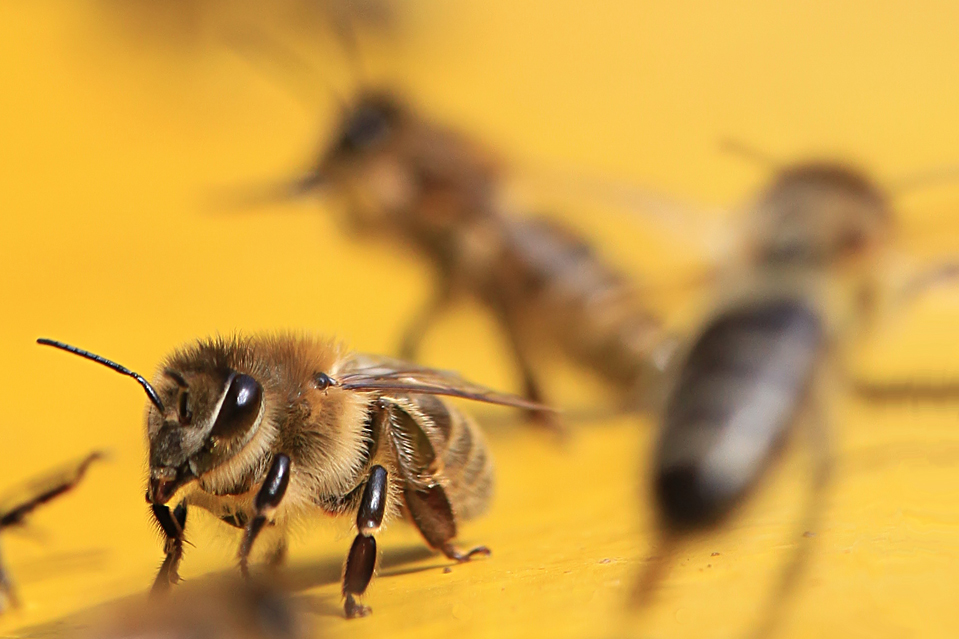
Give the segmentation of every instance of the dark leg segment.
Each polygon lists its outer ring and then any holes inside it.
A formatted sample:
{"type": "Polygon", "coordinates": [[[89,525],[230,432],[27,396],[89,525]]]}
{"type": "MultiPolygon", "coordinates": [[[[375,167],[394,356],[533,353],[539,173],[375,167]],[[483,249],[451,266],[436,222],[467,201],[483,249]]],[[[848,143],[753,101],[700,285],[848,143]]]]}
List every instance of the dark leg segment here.
{"type": "Polygon", "coordinates": [[[187,512],[186,502],[180,504],[171,512],[167,506],[159,504],[152,504],[152,511],[155,518],[166,537],[164,549],[166,556],[156,577],[151,590],[151,595],[156,595],[168,591],[170,586],[179,582],[178,568],[183,554],[184,534],[187,512]]]}
{"type": "Polygon", "coordinates": [[[361,617],[370,614],[371,609],[357,602],[355,597],[364,593],[371,579],[374,571],[376,559],[376,545],[374,537],[358,534],[355,538],[350,550],[345,568],[343,582],[343,593],[345,597],[344,611],[347,618],[361,617]]]}
{"type": "Polygon", "coordinates": [[[373,536],[381,525],[384,518],[388,491],[388,474],[382,466],[376,465],[371,470],[359,506],[357,516],[357,527],[358,531],[350,550],[344,572],[342,592],[345,598],[345,614],[348,619],[368,615],[372,609],[357,602],[356,598],[364,593],[372,577],[376,561],[376,544],[373,536]]]}
{"type": "Polygon", "coordinates": [[[238,556],[241,573],[248,576],[248,558],[253,544],[263,527],[279,505],[287,489],[290,479],[290,460],[288,456],[283,454],[278,454],[275,458],[259,491],[254,501],[255,515],[245,529],[238,556]]]}
{"type": "Polygon", "coordinates": [[[475,547],[464,554],[453,545],[457,530],[455,518],[448,499],[442,487],[437,485],[427,489],[407,488],[404,492],[404,497],[408,511],[415,524],[430,546],[441,551],[449,558],[461,562],[469,561],[473,556],[487,556],[492,553],[486,546],[475,547]]]}

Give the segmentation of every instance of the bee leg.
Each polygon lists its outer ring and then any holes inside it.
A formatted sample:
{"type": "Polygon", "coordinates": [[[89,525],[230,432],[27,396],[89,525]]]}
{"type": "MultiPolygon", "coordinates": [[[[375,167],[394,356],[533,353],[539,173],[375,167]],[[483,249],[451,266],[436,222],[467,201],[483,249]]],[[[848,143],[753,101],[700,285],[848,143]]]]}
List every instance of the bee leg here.
{"type": "Polygon", "coordinates": [[[467,562],[475,556],[488,556],[492,553],[486,546],[478,546],[464,553],[456,548],[453,543],[457,533],[457,527],[450,503],[441,485],[435,485],[427,489],[417,489],[409,487],[403,492],[407,509],[416,526],[430,546],[441,551],[449,558],[461,562],[467,562]]]}
{"type": "MultiPolygon", "coordinates": [[[[529,400],[540,404],[545,404],[544,395],[525,348],[515,326],[506,313],[500,313],[500,318],[508,339],[512,353],[522,379],[524,397],[529,400]]],[[[564,435],[566,430],[563,424],[555,413],[548,411],[530,410],[526,412],[528,420],[537,425],[541,426],[559,435],[564,435]]]]}
{"type": "Polygon", "coordinates": [[[238,554],[239,565],[242,574],[248,577],[248,559],[254,542],[264,526],[275,511],[284,496],[290,480],[290,458],[284,454],[277,454],[259,491],[254,500],[255,514],[245,528],[243,538],[238,554]]]}
{"type": "Polygon", "coordinates": [[[407,326],[404,332],[399,353],[401,359],[412,361],[416,360],[421,343],[429,327],[436,318],[449,304],[452,294],[451,285],[445,281],[439,285],[437,290],[433,295],[417,312],[407,326]]]}
{"type": "Polygon", "coordinates": [[[167,591],[171,585],[175,584],[179,581],[178,568],[183,554],[184,534],[187,512],[186,502],[181,502],[172,512],[167,506],[160,504],[152,504],[153,515],[160,526],[166,537],[164,550],[166,555],[151,589],[151,595],[154,596],[167,591]]]}
{"type": "Polygon", "coordinates": [[[862,400],[869,403],[880,404],[905,403],[909,402],[914,403],[959,402],[959,381],[953,380],[947,380],[940,382],[914,382],[908,381],[876,382],[854,379],[851,384],[853,392],[862,400]]]}
{"type": "Polygon", "coordinates": [[[833,470],[833,456],[825,411],[820,399],[813,407],[804,424],[807,428],[813,465],[811,471],[807,499],[796,535],[797,545],[783,566],[776,585],[768,591],[767,600],[754,628],[746,636],[750,639],[762,639],[773,635],[789,601],[803,577],[804,569],[812,550],[812,538],[820,527],[826,506],[826,496],[833,470]]]}
{"type": "Polygon", "coordinates": [[[344,571],[342,591],[345,598],[344,611],[347,618],[363,617],[371,613],[371,609],[357,602],[356,598],[364,593],[372,577],[376,561],[376,545],[374,535],[380,527],[384,517],[388,492],[388,476],[386,471],[381,465],[374,465],[371,470],[358,508],[356,524],[358,532],[351,547],[344,571]]]}
{"type": "Polygon", "coordinates": [[[0,555],[0,613],[3,612],[7,604],[14,608],[19,607],[19,602],[14,585],[6,572],[2,559],[0,555]]]}
{"type": "Polygon", "coordinates": [[[95,461],[104,457],[102,452],[97,451],[87,456],[74,467],[67,470],[61,474],[42,492],[34,496],[27,501],[4,513],[0,521],[0,528],[15,525],[23,522],[26,517],[34,510],[61,495],[73,489],[78,485],[85,475],[89,466],[95,461]]]}
{"type": "Polygon", "coordinates": [[[284,564],[285,564],[288,553],[288,544],[287,540],[284,536],[276,544],[270,553],[267,562],[270,568],[275,570],[280,568],[284,564]]]}

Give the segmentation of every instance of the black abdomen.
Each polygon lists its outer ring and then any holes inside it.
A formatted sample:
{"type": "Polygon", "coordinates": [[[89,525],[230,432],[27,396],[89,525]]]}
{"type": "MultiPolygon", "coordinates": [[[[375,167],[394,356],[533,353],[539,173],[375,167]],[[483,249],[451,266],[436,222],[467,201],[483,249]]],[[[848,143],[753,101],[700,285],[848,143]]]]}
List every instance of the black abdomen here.
{"type": "Polygon", "coordinates": [[[825,340],[821,317],[801,300],[785,299],[732,308],[715,319],[697,339],[685,362],[667,404],[657,455],[654,485],[656,503],[666,526],[676,529],[702,528],[718,522],[755,483],[797,417],[815,371],[818,357],[825,340]]]}

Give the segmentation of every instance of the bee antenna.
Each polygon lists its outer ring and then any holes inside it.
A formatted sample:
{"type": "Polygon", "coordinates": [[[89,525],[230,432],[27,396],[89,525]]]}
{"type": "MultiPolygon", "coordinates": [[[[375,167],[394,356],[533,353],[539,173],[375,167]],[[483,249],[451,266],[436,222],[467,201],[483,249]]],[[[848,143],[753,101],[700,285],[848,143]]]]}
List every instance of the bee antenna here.
{"type": "MultiPolygon", "coordinates": [[[[227,42],[234,52],[262,72],[262,64],[250,54],[255,49],[269,57],[290,76],[299,78],[310,77],[323,85],[327,92],[342,112],[348,108],[346,100],[320,71],[317,67],[289,46],[270,36],[262,29],[248,29],[242,33],[234,32],[228,35],[227,42]]],[[[298,87],[296,97],[310,108],[315,108],[304,97],[298,87]]]]}
{"type": "Polygon", "coordinates": [[[94,353],[81,349],[65,343],[45,338],[36,339],[38,344],[50,346],[75,354],[103,365],[117,372],[135,379],[144,389],[152,404],[162,413],[166,411],[156,391],[148,381],[141,375],[119,364],[94,353]]]}
{"type": "Polygon", "coordinates": [[[757,164],[769,170],[776,170],[780,167],[781,163],[769,154],[741,140],[733,138],[724,138],[720,140],[719,149],[722,153],[732,155],[752,163],[757,164]]]}
{"type": "Polygon", "coordinates": [[[896,179],[889,190],[897,197],[919,189],[959,181],[959,165],[952,165],[916,172],[896,179]]]}
{"type": "Polygon", "coordinates": [[[344,12],[340,15],[336,15],[335,11],[331,11],[329,24],[335,38],[340,44],[345,58],[353,76],[354,81],[358,87],[363,87],[364,72],[360,50],[359,40],[355,26],[348,13],[344,12]]]}

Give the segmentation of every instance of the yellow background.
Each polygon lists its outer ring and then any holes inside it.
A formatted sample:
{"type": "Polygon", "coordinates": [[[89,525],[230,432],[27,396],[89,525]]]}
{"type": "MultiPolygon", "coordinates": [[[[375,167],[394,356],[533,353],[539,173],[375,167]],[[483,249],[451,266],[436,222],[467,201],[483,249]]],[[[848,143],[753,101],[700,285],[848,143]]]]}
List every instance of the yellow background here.
{"type": "MultiPolygon", "coordinates": [[[[296,328],[338,335],[360,350],[393,352],[404,321],[428,292],[428,270],[394,249],[352,242],[310,201],[242,214],[221,210],[224,193],[294,174],[316,148],[334,113],[325,82],[348,94],[354,80],[335,45],[313,22],[290,19],[297,2],[262,3],[191,0],[5,0],[0,6],[0,213],[0,288],[3,303],[0,324],[0,486],[11,486],[42,470],[101,446],[113,453],[74,494],[38,512],[27,535],[5,534],[3,550],[26,605],[0,620],[4,632],[46,623],[101,602],[146,590],[162,555],[144,504],[143,394],[133,383],[87,362],[33,345],[37,336],[63,338],[149,374],[175,345],[210,333],[296,328]],[[299,77],[245,59],[223,44],[223,33],[253,24],[294,41],[325,78],[299,77]]],[[[577,173],[653,188],[701,208],[734,207],[769,177],[763,170],[717,152],[719,138],[736,136],[785,161],[818,152],[858,160],[882,180],[959,162],[959,8],[948,2],[630,3],[431,0],[403,5],[397,33],[361,46],[367,82],[385,80],[407,92],[426,112],[475,134],[514,166],[577,173]]],[[[460,528],[464,543],[486,543],[494,557],[442,572],[445,561],[426,552],[414,531],[399,523],[380,536],[383,566],[367,595],[375,615],[349,624],[340,618],[339,573],[350,538],[347,522],[317,522],[293,545],[290,573],[329,637],[386,636],[736,636],[755,620],[764,594],[794,544],[809,462],[800,437],[766,486],[723,533],[684,546],[657,602],[638,619],[624,620],[625,593],[654,544],[645,497],[639,488],[654,425],[626,417],[579,425],[565,449],[516,424],[507,413],[477,410],[490,421],[490,441],[499,469],[498,497],[490,516],[460,528]]],[[[806,574],[781,626],[781,636],[954,637],[959,629],[954,599],[959,589],[959,406],[875,408],[837,395],[831,419],[838,467],[806,574]]],[[[872,377],[959,375],[954,289],[931,294],[891,323],[853,366],[872,377]]],[[[594,215],[595,204],[581,203],[556,209],[635,275],[666,282],[697,256],[690,242],[629,216],[594,215]]],[[[424,358],[495,386],[515,387],[514,375],[491,320],[467,307],[444,319],[428,340],[424,358]]],[[[943,185],[898,200],[904,246],[926,260],[955,251],[959,190],[943,185]]],[[[197,512],[182,573],[188,578],[231,568],[236,539],[197,512]]],[[[575,373],[564,371],[548,378],[561,403],[590,402],[575,373]]]]}

